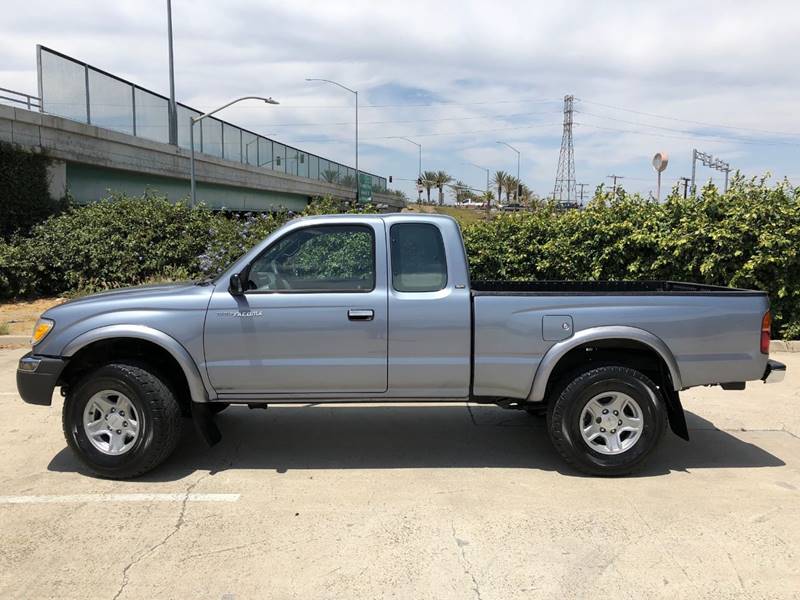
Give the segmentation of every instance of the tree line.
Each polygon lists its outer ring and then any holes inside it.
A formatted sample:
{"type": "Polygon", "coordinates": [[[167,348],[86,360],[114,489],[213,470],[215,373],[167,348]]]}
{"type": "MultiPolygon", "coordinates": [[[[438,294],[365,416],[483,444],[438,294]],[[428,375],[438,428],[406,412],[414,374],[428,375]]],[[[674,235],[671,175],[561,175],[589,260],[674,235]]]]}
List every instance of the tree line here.
{"type": "MultiPolygon", "coordinates": [[[[428,204],[432,203],[431,190],[438,190],[438,204],[443,206],[445,198],[445,189],[448,188],[452,191],[456,204],[472,202],[480,203],[486,206],[509,204],[519,204],[523,206],[532,206],[540,202],[540,198],[524,183],[509,173],[501,170],[494,173],[490,182],[492,186],[487,190],[476,190],[461,180],[455,180],[444,170],[437,171],[424,171],[418,182],[426,193],[426,200],[428,204]]],[[[419,195],[418,202],[422,201],[419,195]]]]}

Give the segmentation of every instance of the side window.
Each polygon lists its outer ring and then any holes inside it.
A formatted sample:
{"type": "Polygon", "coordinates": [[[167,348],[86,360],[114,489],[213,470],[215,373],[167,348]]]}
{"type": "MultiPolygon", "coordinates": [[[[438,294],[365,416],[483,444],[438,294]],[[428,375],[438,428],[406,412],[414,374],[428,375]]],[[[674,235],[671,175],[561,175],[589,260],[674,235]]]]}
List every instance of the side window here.
{"type": "Polygon", "coordinates": [[[390,230],[392,270],[392,285],[395,290],[403,292],[431,292],[443,289],[447,282],[447,268],[443,241],[439,229],[434,225],[422,223],[394,224],[390,230]]]}
{"type": "Polygon", "coordinates": [[[368,292],[375,288],[375,264],[373,231],[369,227],[354,225],[339,226],[323,226],[303,228],[288,234],[267,249],[251,264],[248,274],[248,290],[260,292],[368,292]]]}

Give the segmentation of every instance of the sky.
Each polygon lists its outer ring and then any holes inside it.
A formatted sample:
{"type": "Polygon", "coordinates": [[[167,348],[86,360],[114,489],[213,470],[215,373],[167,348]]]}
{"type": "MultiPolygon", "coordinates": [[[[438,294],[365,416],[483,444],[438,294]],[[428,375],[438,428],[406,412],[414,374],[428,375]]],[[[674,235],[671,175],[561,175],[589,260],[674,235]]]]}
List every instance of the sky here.
{"type": "MultiPolygon", "coordinates": [[[[475,189],[486,186],[485,168],[517,173],[517,156],[499,140],[521,150],[520,176],[540,197],[552,194],[563,129],[563,96],[575,95],[574,151],[577,183],[585,183],[587,194],[615,173],[628,191],[655,194],[656,176],[650,161],[656,152],[668,153],[669,164],[662,177],[664,190],[691,173],[692,148],[712,154],[749,176],[787,177],[800,186],[800,35],[800,1],[547,2],[487,0],[385,1],[172,0],[177,100],[198,109],[212,109],[239,95],[272,95],[281,105],[252,102],[231,107],[219,116],[230,122],[349,165],[354,163],[354,96],[330,84],[305,82],[305,78],[329,78],[359,91],[360,169],[395,179],[391,186],[416,198],[417,147],[396,137],[405,136],[423,145],[423,170],[444,170],[475,189]]],[[[40,43],[163,94],[169,94],[165,0],[27,1],[19,4],[5,0],[0,25],[0,86],[36,94],[35,46],[40,43]]],[[[698,182],[722,182],[722,173],[698,166],[698,182]]]]}

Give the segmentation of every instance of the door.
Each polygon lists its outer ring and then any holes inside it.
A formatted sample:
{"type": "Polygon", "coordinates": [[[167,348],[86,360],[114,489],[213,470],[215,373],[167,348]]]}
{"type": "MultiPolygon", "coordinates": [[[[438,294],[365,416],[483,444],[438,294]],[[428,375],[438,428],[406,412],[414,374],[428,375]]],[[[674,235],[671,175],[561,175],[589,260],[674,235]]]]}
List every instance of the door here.
{"type": "Polygon", "coordinates": [[[304,226],[300,223],[257,256],[242,273],[247,283],[244,296],[232,296],[227,289],[227,282],[219,282],[209,305],[204,335],[207,372],[212,385],[221,396],[236,397],[303,394],[315,395],[382,392],[387,388],[387,308],[386,267],[376,262],[376,256],[385,256],[385,234],[377,220],[376,225],[360,223],[304,226]]]}
{"type": "Polygon", "coordinates": [[[461,398],[468,396],[471,368],[471,303],[465,259],[457,227],[454,221],[439,219],[435,222],[414,222],[404,218],[387,217],[386,221],[390,240],[390,270],[389,303],[391,318],[389,333],[389,395],[401,397],[461,398]]]}

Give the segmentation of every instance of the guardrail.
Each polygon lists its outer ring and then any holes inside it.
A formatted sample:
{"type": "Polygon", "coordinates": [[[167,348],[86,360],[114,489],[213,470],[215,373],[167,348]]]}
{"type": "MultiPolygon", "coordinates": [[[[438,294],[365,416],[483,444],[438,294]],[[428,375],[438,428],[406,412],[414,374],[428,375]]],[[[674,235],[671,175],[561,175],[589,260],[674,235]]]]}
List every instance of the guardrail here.
{"type": "Polygon", "coordinates": [[[41,111],[41,99],[37,96],[13,90],[6,88],[0,87],[0,100],[7,101],[23,105],[29,110],[36,110],[41,111]]]}

